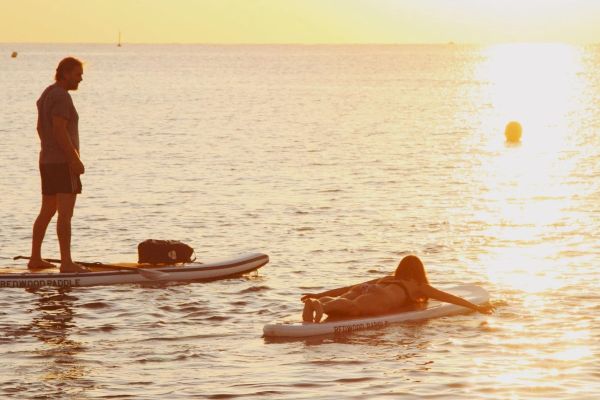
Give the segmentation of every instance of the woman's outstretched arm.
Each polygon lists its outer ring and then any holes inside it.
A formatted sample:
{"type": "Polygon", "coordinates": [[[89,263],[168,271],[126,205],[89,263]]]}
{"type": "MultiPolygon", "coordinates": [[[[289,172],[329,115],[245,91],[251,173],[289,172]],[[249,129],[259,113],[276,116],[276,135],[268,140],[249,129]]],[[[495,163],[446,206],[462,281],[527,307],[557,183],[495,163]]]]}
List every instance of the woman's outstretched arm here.
{"type": "Polygon", "coordinates": [[[429,285],[423,285],[419,287],[419,291],[424,295],[430,298],[435,299],[440,301],[457,305],[468,308],[475,311],[486,314],[491,314],[494,309],[490,304],[482,305],[477,305],[466,300],[462,298],[440,290],[433,287],[429,285]]]}

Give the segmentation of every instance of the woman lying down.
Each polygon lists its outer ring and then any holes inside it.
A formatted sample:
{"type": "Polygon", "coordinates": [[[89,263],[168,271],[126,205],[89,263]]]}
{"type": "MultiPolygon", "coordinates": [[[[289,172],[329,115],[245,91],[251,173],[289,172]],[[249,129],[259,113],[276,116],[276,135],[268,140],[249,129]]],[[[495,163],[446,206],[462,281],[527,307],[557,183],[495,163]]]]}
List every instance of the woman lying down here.
{"type": "Polygon", "coordinates": [[[431,298],[443,302],[459,305],[482,313],[489,314],[493,312],[493,308],[490,304],[482,305],[476,305],[466,300],[435,288],[430,285],[422,262],[418,257],[410,255],[403,258],[397,268],[394,275],[368,281],[360,284],[339,288],[316,294],[309,293],[303,295],[301,299],[304,303],[303,321],[310,322],[320,322],[324,314],[333,319],[363,317],[381,315],[394,312],[424,304],[431,298]]]}

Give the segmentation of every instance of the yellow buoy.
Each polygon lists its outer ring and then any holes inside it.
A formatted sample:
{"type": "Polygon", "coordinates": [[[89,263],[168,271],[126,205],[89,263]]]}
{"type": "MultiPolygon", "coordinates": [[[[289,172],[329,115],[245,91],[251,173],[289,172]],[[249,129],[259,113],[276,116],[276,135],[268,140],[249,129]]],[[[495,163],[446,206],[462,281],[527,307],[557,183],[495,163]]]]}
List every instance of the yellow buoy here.
{"type": "Polygon", "coordinates": [[[511,121],[506,125],[505,132],[506,141],[509,142],[519,142],[521,138],[522,134],[522,127],[520,123],[516,121],[511,121]]]}

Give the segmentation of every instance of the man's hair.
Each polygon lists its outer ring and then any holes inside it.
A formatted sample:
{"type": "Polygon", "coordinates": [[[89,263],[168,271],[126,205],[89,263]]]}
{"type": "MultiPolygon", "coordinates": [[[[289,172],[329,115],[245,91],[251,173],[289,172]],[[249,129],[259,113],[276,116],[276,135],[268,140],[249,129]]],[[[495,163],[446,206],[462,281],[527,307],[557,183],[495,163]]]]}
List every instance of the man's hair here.
{"type": "Polygon", "coordinates": [[[82,67],[83,63],[79,60],[75,58],[71,57],[67,57],[60,61],[56,69],[55,80],[58,81],[64,78],[64,74],[72,71],[76,67],[82,67]]]}

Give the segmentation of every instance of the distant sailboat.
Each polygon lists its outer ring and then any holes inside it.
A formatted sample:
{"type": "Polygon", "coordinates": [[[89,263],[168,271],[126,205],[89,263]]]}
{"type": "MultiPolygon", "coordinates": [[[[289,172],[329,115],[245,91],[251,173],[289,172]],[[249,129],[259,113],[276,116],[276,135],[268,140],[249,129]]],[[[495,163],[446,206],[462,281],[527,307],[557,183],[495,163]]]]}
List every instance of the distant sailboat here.
{"type": "Polygon", "coordinates": [[[121,32],[119,31],[118,39],[118,43],[117,46],[120,47],[122,46],[121,41],[121,32]]]}

